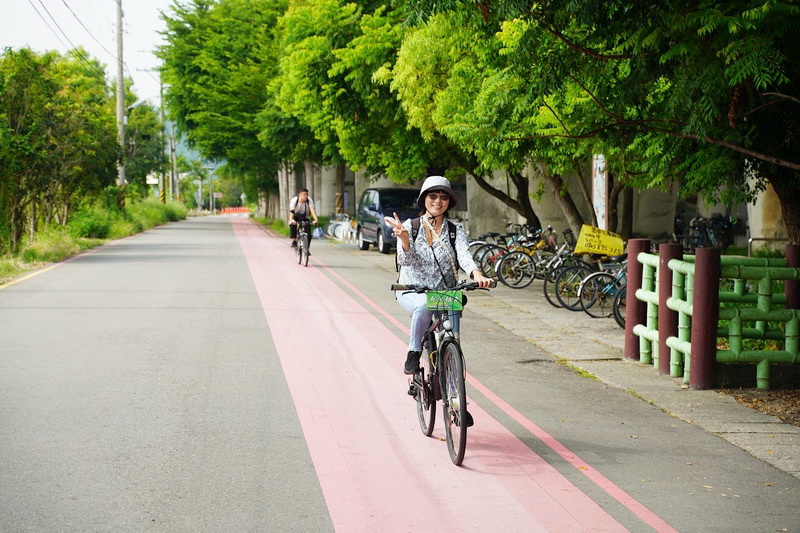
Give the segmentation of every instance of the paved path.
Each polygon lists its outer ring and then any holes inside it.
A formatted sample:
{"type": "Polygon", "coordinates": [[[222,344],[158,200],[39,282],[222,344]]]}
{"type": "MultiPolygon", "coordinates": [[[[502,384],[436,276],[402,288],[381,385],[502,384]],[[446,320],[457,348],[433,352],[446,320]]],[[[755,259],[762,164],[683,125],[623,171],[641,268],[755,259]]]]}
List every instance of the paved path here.
{"type": "MultiPolygon", "coordinates": [[[[0,289],[0,530],[231,531],[406,531],[430,528],[458,531],[800,531],[799,480],[694,424],[687,423],[625,391],[628,374],[659,378],[696,405],[701,397],[646,368],[613,360],[615,326],[592,320],[592,332],[579,341],[569,328],[586,332],[575,315],[542,307],[538,316],[523,303],[532,295],[506,289],[472,295],[465,317],[464,346],[467,357],[470,409],[475,418],[463,468],[450,464],[440,425],[432,439],[421,435],[402,371],[408,320],[387,288],[395,276],[392,256],[316,240],[308,269],[293,263],[289,245],[246,220],[208,217],[167,225],[71,260],[0,289]],[[583,378],[561,363],[561,356],[582,365],[607,365],[599,380],[583,378]]],[[[631,389],[644,397],[646,386],[631,389]]]]}

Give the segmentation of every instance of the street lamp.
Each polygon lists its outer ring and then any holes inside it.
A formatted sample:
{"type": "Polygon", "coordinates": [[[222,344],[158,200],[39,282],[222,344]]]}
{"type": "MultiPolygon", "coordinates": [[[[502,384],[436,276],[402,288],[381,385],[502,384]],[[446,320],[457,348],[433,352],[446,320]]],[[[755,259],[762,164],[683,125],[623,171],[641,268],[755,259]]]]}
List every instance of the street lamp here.
{"type": "Polygon", "coordinates": [[[215,213],[215,203],[213,181],[214,176],[213,172],[215,168],[213,165],[206,165],[205,168],[208,172],[210,197],[209,203],[210,207],[210,211],[212,215],[215,213]]]}

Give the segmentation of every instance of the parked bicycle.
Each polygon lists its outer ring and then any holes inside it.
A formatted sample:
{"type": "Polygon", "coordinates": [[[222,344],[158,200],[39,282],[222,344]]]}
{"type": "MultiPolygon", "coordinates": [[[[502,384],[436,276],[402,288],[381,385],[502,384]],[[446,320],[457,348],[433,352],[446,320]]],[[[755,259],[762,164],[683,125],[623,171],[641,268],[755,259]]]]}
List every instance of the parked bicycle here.
{"type": "Polygon", "coordinates": [[[427,294],[428,309],[434,310],[434,315],[423,342],[423,355],[420,362],[420,370],[409,379],[409,394],[415,398],[418,417],[421,430],[427,437],[432,434],[436,416],[436,401],[441,400],[446,440],[452,462],[458,466],[463,462],[466,446],[467,428],[473,424],[467,409],[465,374],[465,362],[460,343],[460,319],[466,300],[462,292],[479,289],[478,284],[473,282],[460,282],[457,286],[445,291],[437,291],[415,285],[392,284],[391,291],[410,291],[427,294]]]}
{"type": "Polygon", "coordinates": [[[558,302],[566,309],[573,311],[578,311],[582,309],[582,303],[579,291],[588,277],[595,273],[617,272],[627,257],[626,253],[619,256],[605,257],[601,256],[596,262],[591,264],[585,263],[568,268],[560,272],[555,280],[555,295],[558,302]]]}
{"type": "MultiPolygon", "coordinates": [[[[553,252],[548,249],[536,249],[532,251],[513,251],[503,256],[497,266],[497,274],[500,281],[512,288],[525,288],[535,279],[545,279],[548,272],[564,263],[567,257],[572,254],[574,239],[570,238],[572,233],[570,229],[564,230],[565,242],[553,252]]],[[[555,247],[556,243],[554,232],[550,226],[545,238],[549,242],[548,247],[555,247]]]]}
{"type": "Polygon", "coordinates": [[[591,274],[582,281],[578,291],[578,299],[583,310],[590,316],[597,318],[603,318],[612,316],[615,297],[619,292],[625,288],[627,280],[627,259],[609,266],[602,271],[591,274]]]}
{"type": "Polygon", "coordinates": [[[697,216],[690,220],[688,228],[684,228],[683,219],[679,216],[675,217],[673,236],[674,241],[682,243],[685,253],[694,253],[697,247],[720,247],[723,251],[733,243],[733,234],[736,223],[732,217],[716,214],[708,218],[697,216]]]}

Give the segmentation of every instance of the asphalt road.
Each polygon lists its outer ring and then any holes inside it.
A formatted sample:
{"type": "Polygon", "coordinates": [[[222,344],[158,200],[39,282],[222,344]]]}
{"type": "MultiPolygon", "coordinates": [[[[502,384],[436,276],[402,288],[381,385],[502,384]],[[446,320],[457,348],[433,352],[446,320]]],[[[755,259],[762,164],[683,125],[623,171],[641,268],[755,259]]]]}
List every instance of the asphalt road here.
{"type": "Polygon", "coordinates": [[[472,295],[463,324],[475,427],[471,429],[463,468],[451,465],[441,431],[426,439],[419,431],[403,368],[407,319],[387,288],[394,279],[390,257],[344,245],[314,240],[309,268],[298,267],[286,242],[242,219],[207,217],[170,224],[88,253],[0,289],[0,531],[411,531],[425,529],[531,531],[800,531],[800,481],[693,425],[682,422],[626,392],[580,376],[484,312],[496,303],[489,294],[472,295]]]}

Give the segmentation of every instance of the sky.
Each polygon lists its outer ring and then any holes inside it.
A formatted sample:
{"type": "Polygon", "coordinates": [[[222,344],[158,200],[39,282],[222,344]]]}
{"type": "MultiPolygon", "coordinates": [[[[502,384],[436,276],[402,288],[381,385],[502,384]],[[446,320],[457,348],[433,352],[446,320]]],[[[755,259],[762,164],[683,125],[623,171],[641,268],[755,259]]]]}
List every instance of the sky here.
{"type": "MultiPolygon", "coordinates": [[[[16,49],[28,47],[40,52],[56,50],[62,53],[81,45],[90,56],[97,59],[106,66],[106,72],[108,80],[115,80],[117,71],[117,0],[0,0],[0,50],[9,47],[16,49]]],[[[154,106],[160,106],[160,90],[158,73],[153,71],[161,62],[154,54],[156,47],[165,43],[159,33],[165,26],[160,16],[161,11],[168,11],[172,0],[122,0],[123,14],[123,55],[126,77],[133,79],[133,89],[139,98],[148,100],[154,106]]]]}

